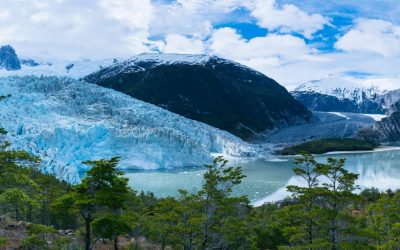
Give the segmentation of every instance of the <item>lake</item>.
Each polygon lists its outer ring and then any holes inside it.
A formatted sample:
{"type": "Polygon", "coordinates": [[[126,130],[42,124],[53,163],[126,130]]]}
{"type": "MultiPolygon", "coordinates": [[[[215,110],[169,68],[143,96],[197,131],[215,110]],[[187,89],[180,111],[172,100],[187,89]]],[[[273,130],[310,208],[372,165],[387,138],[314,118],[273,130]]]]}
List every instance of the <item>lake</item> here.
{"type": "MultiPolygon", "coordinates": [[[[265,202],[281,200],[288,195],[285,187],[288,185],[301,185],[301,180],[293,175],[293,157],[279,157],[273,160],[262,159],[243,161],[245,160],[231,160],[228,165],[237,166],[241,166],[246,177],[241,185],[235,190],[235,194],[240,195],[244,194],[248,196],[253,205],[259,205],[265,202]]],[[[394,190],[400,188],[400,148],[385,148],[374,151],[364,152],[334,153],[315,156],[317,160],[323,162],[327,157],[342,158],[346,158],[346,168],[352,172],[359,174],[359,178],[356,183],[361,188],[372,187],[376,187],[382,190],[392,189],[394,190]]],[[[137,170],[126,172],[126,175],[129,179],[129,185],[136,190],[153,192],[156,196],[161,197],[172,195],[177,195],[179,189],[185,189],[191,192],[196,192],[201,188],[203,175],[205,170],[202,166],[193,168],[188,168],[148,171],[137,170]]]]}

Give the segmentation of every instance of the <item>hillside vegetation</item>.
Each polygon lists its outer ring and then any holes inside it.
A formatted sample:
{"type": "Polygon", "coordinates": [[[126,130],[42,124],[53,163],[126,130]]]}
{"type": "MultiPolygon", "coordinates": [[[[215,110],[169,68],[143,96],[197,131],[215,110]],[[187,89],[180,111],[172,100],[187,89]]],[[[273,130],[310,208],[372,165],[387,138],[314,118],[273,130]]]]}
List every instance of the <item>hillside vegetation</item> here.
{"type": "Polygon", "coordinates": [[[354,139],[325,139],[317,140],[306,142],[301,144],[288,147],[277,151],[278,154],[283,155],[297,155],[303,152],[307,152],[313,154],[321,154],[329,152],[338,151],[357,151],[372,150],[379,146],[379,144],[372,142],[362,140],[354,139]]]}

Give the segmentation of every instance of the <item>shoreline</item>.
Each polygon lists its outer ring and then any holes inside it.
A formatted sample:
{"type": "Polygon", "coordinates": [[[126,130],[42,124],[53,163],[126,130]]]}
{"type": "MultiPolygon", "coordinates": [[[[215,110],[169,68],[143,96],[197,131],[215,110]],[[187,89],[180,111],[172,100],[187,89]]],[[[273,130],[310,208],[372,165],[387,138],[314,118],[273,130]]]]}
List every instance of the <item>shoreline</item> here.
{"type": "MultiPolygon", "coordinates": [[[[253,207],[259,207],[265,204],[272,203],[278,203],[284,200],[287,195],[289,195],[290,194],[286,191],[286,187],[284,187],[277,190],[273,193],[267,196],[254,201],[249,204],[253,207]]],[[[400,151],[400,146],[381,146],[373,150],[357,151],[334,151],[321,154],[314,154],[317,156],[326,156],[346,154],[365,154],[377,152],[394,151],[400,151]]],[[[283,158],[283,160],[289,161],[290,159],[291,158],[301,156],[299,155],[290,155],[286,156],[281,156],[278,158],[283,158]]]]}
{"type": "Polygon", "coordinates": [[[365,150],[347,151],[333,151],[321,154],[315,154],[318,155],[328,155],[345,154],[350,154],[355,153],[359,154],[368,153],[378,152],[389,151],[393,151],[400,150],[400,146],[380,146],[372,150],[365,150]]]}
{"type": "MultiPolygon", "coordinates": [[[[372,150],[365,150],[345,151],[332,151],[320,154],[311,154],[317,156],[329,155],[348,154],[358,154],[371,153],[378,152],[391,151],[395,151],[400,150],[400,146],[380,146],[372,150]]],[[[301,156],[302,155],[296,154],[298,155],[281,155],[275,154],[276,157],[281,158],[289,158],[301,156]]]]}

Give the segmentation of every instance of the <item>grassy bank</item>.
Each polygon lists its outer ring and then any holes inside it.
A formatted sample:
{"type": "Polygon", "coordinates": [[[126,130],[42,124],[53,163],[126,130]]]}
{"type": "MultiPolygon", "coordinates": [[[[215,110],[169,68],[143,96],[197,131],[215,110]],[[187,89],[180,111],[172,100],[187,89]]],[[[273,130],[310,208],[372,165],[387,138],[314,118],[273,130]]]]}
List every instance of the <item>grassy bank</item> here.
{"type": "Polygon", "coordinates": [[[310,141],[298,145],[290,146],[276,152],[277,154],[282,155],[296,155],[302,152],[308,152],[312,154],[321,154],[334,151],[352,151],[373,150],[380,145],[372,142],[355,139],[322,139],[320,140],[310,141]]]}

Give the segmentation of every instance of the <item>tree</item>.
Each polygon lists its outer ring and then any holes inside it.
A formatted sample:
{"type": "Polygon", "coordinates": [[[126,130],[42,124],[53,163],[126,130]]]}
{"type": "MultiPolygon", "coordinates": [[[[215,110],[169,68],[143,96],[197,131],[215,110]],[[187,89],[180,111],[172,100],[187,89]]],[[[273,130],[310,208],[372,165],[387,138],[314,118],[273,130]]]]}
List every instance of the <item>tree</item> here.
{"type": "Polygon", "coordinates": [[[117,236],[128,234],[132,229],[131,225],[129,222],[130,218],[126,216],[118,214],[118,215],[110,213],[106,213],[93,221],[93,233],[97,238],[108,239],[113,241],[114,247],[115,250],[119,249],[118,244],[117,236]]]}
{"type": "Polygon", "coordinates": [[[16,188],[10,188],[12,189],[8,189],[0,195],[0,203],[1,203],[7,208],[9,208],[14,212],[16,221],[17,220],[19,220],[23,219],[22,213],[23,215],[27,210],[30,205],[31,206],[35,207],[39,207],[39,205],[36,201],[32,199],[22,191],[16,188]]]}
{"type": "MultiPolygon", "coordinates": [[[[7,141],[0,143],[0,191],[1,197],[0,201],[4,208],[8,209],[12,206],[15,213],[15,218],[20,219],[23,212],[30,211],[34,208],[38,208],[38,205],[34,198],[38,185],[30,178],[29,174],[32,170],[40,161],[38,158],[22,150],[9,150],[10,143],[9,144],[7,141]]],[[[31,212],[29,212],[26,219],[31,220],[31,212]]]]}
{"type": "MultiPolygon", "coordinates": [[[[164,198],[158,201],[154,209],[149,214],[145,228],[150,238],[160,244],[162,248],[169,246],[186,250],[195,249],[253,249],[255,241],[249,227],[250,215],[250,209],[249,202],[246,196],[235,197],[233,193],[235,186],[239,185],[244,177],[240,167],[227,167],[228,162],[221,157],[217,157],[211,165],[205,165],[206,169],[204,176],[204,183],[201,191],[192,194],[185,190],[179,190],[179,198],[170,197],[164,198]]],[[[149,206],[153,206],[152,201],[149,206]]]]}
{"type": "Polygon", "coordinates": [[[290,244],[312,248],[325,248],[329,245],[333,250],[338,248],[339,240],[339,232],[343,235],[348,235],[347,242],[342,243],[347,246],[353,246],[350,239],[357,239],[357,244],[361,244],[361,240],[368,232],[357,227],[357,218],[351,214],[352,207],[351,206],[359,198],[352,192],[357,188],[355,184],[358,175],[350,172],[345,169],[345,159],[340,159],[328,158],[326,164],[318,163],[311,154],[303,153],[303,157],[295,159],[295,163],[301,167],[294,170],[295,175],[300,177],[305,182],[305,186],[288,186],[287,189],[293,194],[291,204],[277,211],[282,217],[286,217],[291,223],[283,222],[282,232],[288,240],[290,244]]]}
{"type": "MultiPolygon", "coordinates": [[[[108,160],[103,159],[94,161],[87,161],[83,163],[90,165],[91,169],[87,172],[87,176],[83,179],[81,183],[75,186],[72,193],[66,195],[58,199],[53,205],[54,207],[67,205],[65,201],[71,201],[73,205],[70,207],[79,212],[85,223],[85,249],[90,250],[97,241],[92,241],[91,234],[92,232],[91,225],[94,220],[101,217],[101,213],[109,211],[118,217],[122,211],[128,199],[132,193],[128,186],[128,180],[123,177],[123,172],[118,170],[117,166],[119,162],[119,157],[114,157],[108,160]]],[[[113,238],[115,243],[113,247],[118,248],[118,235],[114,233],[113,238]]],[[[112,221],[110,220],[102,219],[97,222],[103,224],[112,221]]],[[[113,226],[109,224],[110,228],[113,226]]]]}
{"type": "Polygon", "coordinates": [[[199,196],[202,197],[202,217],[201,227],[202,235],[200,249],[227,248],[249,248],[252,244],[249,234],[242,231],[242,221],[246,220],[249,208],[247,197],[243,196],[239,197],[233,197],[232,192],[234,187],[240,184],[245,176],[243,175],[240,167],[229,167],[225,165],[229,162],[221,157],[214,158],[213,164],[205,165],[206,169],[204,176],[204,182],[202,190],[199,192],[199,196]],[[228,230],[230,231],[220,230],[233,224],[237,225],[236,230],[228,230]],[[234,233],[235,241],[230,240],[230,235],[234,233]],[[240,245],[232,245],[238,243],[240,245]]]}
{"type": "Polygon", "coordinates": [[[319,182],[318,178],[321,174],[320,171],[322,167],[321,163],[316,162],[315,158],[310,154],[303,152],[301,158],[296,158],[294,163],[301,167],[293,169],[295,175],[299,177],[304,180],[306,184],[305,187],[291,185],[287,187],[287,190],[293,194],[293,198],[299,203],[300,207],[301,218],[304,220],[306,228],[305,229],[307,233],[307,241],[309,245],[313,245],[314,235],[314,229],[317,220],[318,212],[319,208],[317,204],[317,200],[320,194],[319,182]]]}
{"type": "Polygon", "coordinates": [[[25,151],[19,150],[7,150],[11,143],[3,142],[0,146],[0,191],[12,187],[16,187],[17,184],[21,189],[28,186],[33,187],[37,187],[37,184],[33,182],[29,175],[29,169],[35,167],[40,163],[40,158],[36,157],[25,151]]]}
{"type": "MultiPolygon", "coordinates": [[[[104,160],[104,159],[93,161],[87,161],[83,163],[91,166],[91,169],[88,171],[87,176],[82,182],[83,186],[89,188],[86,190],[94,190],[93,196],[97,209],[107,209],[114,214],[115,218],[120,218],[120,214],[125,207],[125,205],[131,193],[128,184],[128,179],[123,177],[124,173],[116,168],[119,162],[119,157],[114,157],[109,160],[104,160]]],[[[113,236],[114,246],[116,250],[118,249],[118,229],[113,236]]],[[[104,223],[108,222],[112,223],[112,220],[104,219],[100,221],[104,226],[104,223]]]]}
{"type": "Polygon", "coordinates": [[[173,197],[168,197],[160,200],[154,210],[153,215],[149,217],[145,224],[146,230],[149,234],[150,238],[161,245],[161,249],[165,249],[166,245],[179,245],[179,230],[178,225],[181,218],[180,209],[181,205],[178,200],[173,197]]]}
{"type": "Polygon", "coordinates": [[[27,248],[30,249],[50,249],[49,243],[49,237],[50,235],[54,235],[58,232],[53,228],[51,227],[38,224],[32,224],[28,225],[27,230],[29,237],[25,238],[22,243],[22,246],[27,248]]]}
{"type": "Polygon", "coordinates": [[[75,198],[76,200],[75,192],[71,191],[55,199],[50,205],[50,209],[56,218],[54,222],[55,226],[58,228],[66,229],[75,228],[77,224],[77,213],[80,209],[75,203],[75,198]]]}
{"type": "Polygon", "coordinates": [[[0,127],[0,134],[6,135],[8,133],[4,128],[0,127]]]}
{"type": "Polygon", "coordinates": [[[197,194],[191,194],[183,189],[178,192],[180,193],[177,205],[175,209],[177,214],[180,215],[177,227],[178,229],[178,235],[182,246],[184,250],[188,250],[195,249],[198,244],[198,237],[201,236],[201,229],[200,231],[202,220],[202,198],[197,194]]]}
{"type": "Polygon", "coordinates": [[[339,227],[338,220],[340,213],[357,199],[357,196],[352,192],[356,189],[355,182],[359,175],[350,172],[344,168],[345,164],[345,159],[341,159],[327,158],[327,164],[322,165],[319,171],[328,180],[322,184],[324,188],[322,193],[323,207],[328,211],[329,229],[329,241],[330,241],[332,250],[338,249],[338,233],[339,227]]]}
{"type": "Polygon", "coordinates": [[[393,246],[394,244],[398,244],[398,247],[388,248],[386,249],[397,249],[400,245],[400,234],[397,234],[398,232],[399,225],[395,226],[400,220],[400,193],[397,191],[394,195],[385,193],[376,201],[367,205],[366,212],[366,226],[370,231],[375,233],[378,240],[378,245],[381,245],[381,243],[389,243],[393,246]]]}

